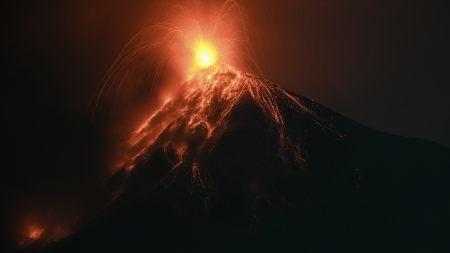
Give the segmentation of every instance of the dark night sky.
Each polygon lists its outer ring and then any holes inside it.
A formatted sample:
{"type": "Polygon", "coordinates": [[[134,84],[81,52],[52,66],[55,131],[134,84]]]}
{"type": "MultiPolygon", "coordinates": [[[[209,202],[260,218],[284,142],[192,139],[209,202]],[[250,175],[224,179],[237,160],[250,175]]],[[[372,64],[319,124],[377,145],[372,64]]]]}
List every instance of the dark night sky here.
{"type": "MultiPolygon", "coordinates": [[[[449,16],[444,4],[431,1],[372,1],[310,1],[266,0],[244,2],[241,6],[251,28],[250,33],[257,61],[267,79],[289,90],[314,100],[360,123],[385,132],[432,140],[450,147],[450,81],[449,16]]],[[[126,43],[135,33],[149,24],[156,14],[152,1],[139,0],[133,2],[117,0],[73,1],[44,0],[40,1],[13,1],[2,10],[3,40],[2,109],[5,157],[2,198],[11,208],[5,208],[6,218],[24,203],[20,199],[32,199],[36,196],[43,196],[50,203],[63,199],[77,203],[84,202],[97,189],[101,170],[107,166],[107,154],[113,146],[110,136],[108,119],[99,119],[89,124],[90,113],[89,102],[105,73],[126,43]]]]}

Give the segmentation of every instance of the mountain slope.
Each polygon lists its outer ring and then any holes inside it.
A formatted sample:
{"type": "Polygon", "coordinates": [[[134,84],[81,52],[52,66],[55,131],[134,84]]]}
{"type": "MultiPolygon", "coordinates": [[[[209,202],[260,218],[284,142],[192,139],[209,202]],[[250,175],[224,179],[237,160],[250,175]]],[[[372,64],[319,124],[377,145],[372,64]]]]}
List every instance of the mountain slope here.
{"type": "Polygon", "coordinates": [[[321,252],[422,251],[445,247],[445,231],[449,224],[448,218],[450,190],[448,185],[450,162],[450,150],[440,145],[422,140],[390,135],[367,128],[301,96],[288,92],[271,83],[223,64],[202,71],[181,86],[174,96],[158,109],[140,129],[133,133],[123,168],[110,179],[107,194],[113,201],[100,220],[51,248],[49,252],[139,252],[143,251],[188,252],[284,252],[288,251],[321,252]]]}

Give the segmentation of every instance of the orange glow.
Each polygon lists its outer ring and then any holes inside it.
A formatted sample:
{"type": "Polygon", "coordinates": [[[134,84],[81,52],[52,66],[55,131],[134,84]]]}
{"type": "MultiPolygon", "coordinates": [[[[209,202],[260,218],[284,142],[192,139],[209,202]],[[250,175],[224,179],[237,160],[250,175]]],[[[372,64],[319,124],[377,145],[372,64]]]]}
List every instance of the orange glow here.
{"type": "Polygon", "coordinates": [[[193,68],[196,69],[200,68],[201,69],[207,68],[216,63],[217,59],[217,51],[214,45],[211,43],[203,39],[199,39],[195,41],[193,50],[195,55],[194,64],[193,68]]]}
{"type": "Polygon", "coordinates": [[[30,239],[36,239],[40,238],[42,234],[45,230],[46,229],[34,229],[30,231],[29,236],[30,239]]]}
{"type": "Polygon", "coordinates": [[[14,224],[13,228],[16,239],[15,243],[18,248],[25,248],[31,245],[34,247],[46,247],[51,244],[72,233],[78,225],[81,210],[78,203],[72,201],[67,198],[50,196],[34,196],[34,199],[26,199],[19,202],[13,207],[13,215],[15,216],[10,218],[14,224]]]}
{"type": "MultiPolygon", "coordinates": [[[[249,39],[246,34],[246,23],[240,8],[235,0],[225,0],[214,3],[206,0],[192,1],[185,5],[164,3],[155,19],[156,23],[143,29],[132,37],[104,77],[92,102],[94,112],[100,100],[123,93],[119,89],[131,89],[142,82],[142,78],[147,76],[149,71],[154,71],[155,75],[151,86],[169,86],[173,83],[178,83],[191,78],[199,71],[220,62],[246,70],[258,69],[253,58],[254,54],[250,47],[249,39]],[[170,84],[165,83],[162,73],[170,73],[170,84]],[[147,64],[149,69],[144,68],[147,64]]],[[[152,88],[151,92],[158,90],[152,88]]],[[[157,94],[149,94],[153,96],[157,94]]]]}

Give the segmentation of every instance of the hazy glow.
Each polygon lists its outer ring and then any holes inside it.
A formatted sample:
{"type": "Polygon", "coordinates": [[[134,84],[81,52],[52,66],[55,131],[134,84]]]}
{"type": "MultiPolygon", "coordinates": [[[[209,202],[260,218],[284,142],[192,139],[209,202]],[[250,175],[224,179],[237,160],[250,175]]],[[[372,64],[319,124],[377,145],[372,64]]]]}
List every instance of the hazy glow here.
{"type": "Polygon", "coordinates": [[[216,63],[217,59],[217,51],[213,44],[203,39],[199,39],[195,42],[194,47],[194,51],[195,57],[194,61],[195,67],[200,67],[201,69],[206,68],[216,63]]]}
{"type": "Polygon", "coordinates": [[[42,234],[45,230],[46,229],[34,229],[30,231],[29,236],[30,239],[38,239],[42,234]]]}

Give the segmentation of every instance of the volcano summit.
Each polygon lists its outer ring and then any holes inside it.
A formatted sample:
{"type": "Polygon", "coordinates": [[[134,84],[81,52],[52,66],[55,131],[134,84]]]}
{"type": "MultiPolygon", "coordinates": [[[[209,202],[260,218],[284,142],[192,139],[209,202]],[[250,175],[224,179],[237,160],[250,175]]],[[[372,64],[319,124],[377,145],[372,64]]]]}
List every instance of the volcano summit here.
{"type": "Polygon", "coordinates": [[[131,135],[127,156],[120,169],[108,182],[105,195],[111,203],[98,221],[51,248],[50,252],[160,252],[371,252],[426,251],[447,248],[445,232],[450,224],[448,220],[450,191],[449,187],[450,149],[428,141],[391,135],[368,128],[350,120],[310,100],[287,91],[267,81],[224,64],[217,64],[203,70],[181,85],[172,98],[155,111],[145,124],[131,135]]]}

